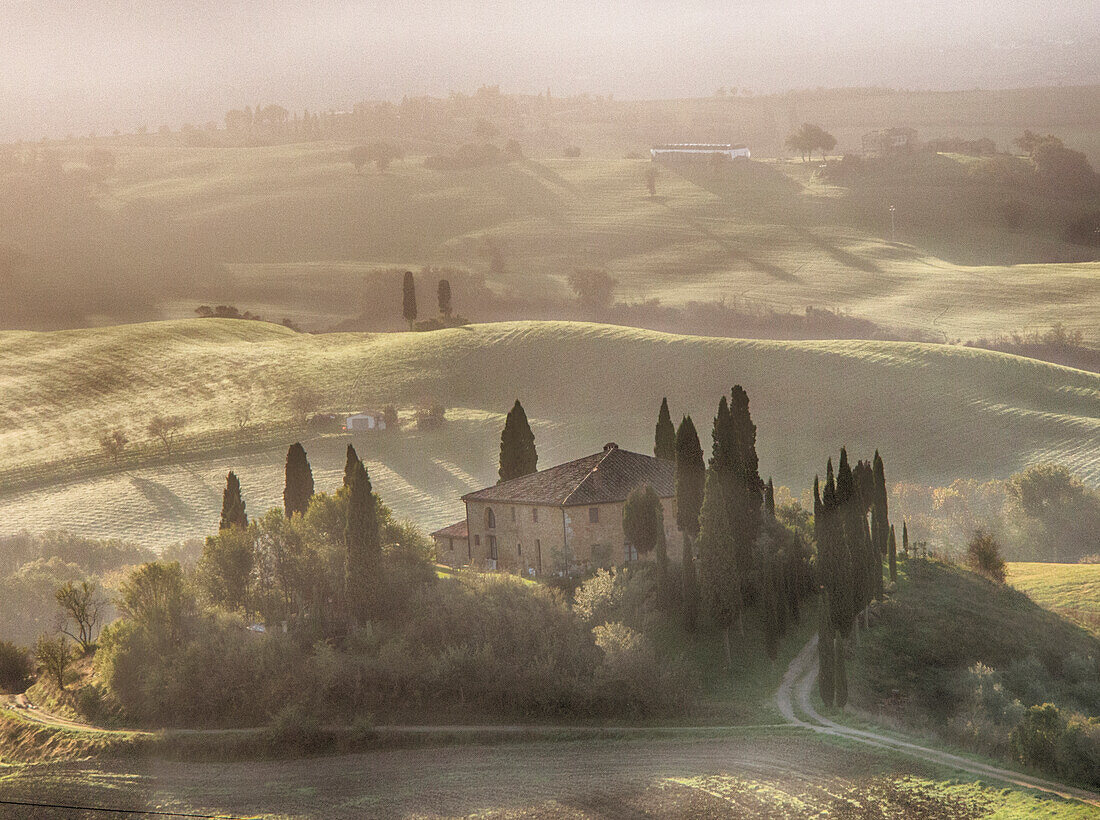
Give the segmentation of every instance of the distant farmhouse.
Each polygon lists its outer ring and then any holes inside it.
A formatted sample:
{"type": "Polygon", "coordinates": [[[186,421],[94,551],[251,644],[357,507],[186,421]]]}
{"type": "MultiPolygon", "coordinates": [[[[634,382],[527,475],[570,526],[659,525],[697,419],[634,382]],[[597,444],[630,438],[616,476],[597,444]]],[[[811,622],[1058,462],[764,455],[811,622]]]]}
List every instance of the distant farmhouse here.
{"type": "Polygon", "coordinates": [[[650,485],[662,501],[668,557],[678,561],[683,550],[675,519],[674,463],[620,449],[616,444],[609,444],[599,453],[505,482],[463,496],[467,512],[466,519],[432,533],[441,562],[454,566],[468,565],[477,569],[495,569],[534,575],[576,568],[621,563],[638,558],[637,552],[625,540],[622,525],[623,505],[633,488],[650,485]]]}
{"type": "Polygon", "coordinates": [[[750,158],[750,151],[746,145],[719,144],[665,144],[651,147],[651,157],[653,161],[662,162],[694,162],[710,160],[717,158],[723,159],[750,158]]]}
{"type": "Polygon", "coordinates": [[[369,411],[365,411],[347,417],[344,426],[344,430],[348,432],[376,431],[381,431],[386,429],[385,415],[383,412],[369,411]]]}
{"type": "Polygon", "coordinates": [[[917,146],[917,132],[911,128],[891,128],[877,130],[864,134],[862,138],[862,151],[865,156],[884,156],[891,153],[912,152],[917,146]]]}

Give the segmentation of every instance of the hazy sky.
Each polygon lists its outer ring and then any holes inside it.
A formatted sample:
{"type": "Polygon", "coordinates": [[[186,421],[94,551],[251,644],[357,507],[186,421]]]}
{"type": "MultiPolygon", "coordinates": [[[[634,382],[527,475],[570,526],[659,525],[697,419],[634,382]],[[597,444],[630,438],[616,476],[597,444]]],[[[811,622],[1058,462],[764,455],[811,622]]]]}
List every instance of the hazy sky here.
{"type": "Polygon", "coordinates": [[[499,2],[406,2],[174,0],[0,1],[0,139],[41,137],[220,119],[228,108],[275,101],[291,108],[346,108],[359,100],[476,90],[481,84],[500,84],[505,92],[612,93],[618,97],[707,96],[720,86],[747,87],[758,93],[819,86],[880,85],[944,89],[1100,82],[1100,0],[902,1],[825,0],[613,2],[562,0],[499,2]]]}

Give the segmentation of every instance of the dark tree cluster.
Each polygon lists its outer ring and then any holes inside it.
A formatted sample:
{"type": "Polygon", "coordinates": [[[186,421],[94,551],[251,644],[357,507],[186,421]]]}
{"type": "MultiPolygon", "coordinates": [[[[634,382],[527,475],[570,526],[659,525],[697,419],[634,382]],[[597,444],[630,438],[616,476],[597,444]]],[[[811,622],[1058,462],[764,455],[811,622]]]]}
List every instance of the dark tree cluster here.
{"type": "Polygon", "coordinates": [[[869,604],[884,595],[883,560],[889,558],[891,581],[896,581],[896,544],[888,518],[884,464],[877,450],[872,462],[860,461],[852,468],[846,450],[842,448],[835,476],[831,457],[827,462],[824,490],[817,476],[814,483],[814,523],[817,546],[817,579],[821,592],[819,631],[819,690],[826,705],[844,706],[847,701],[844,661],[844,639],[851,634],[862,613],[866,625],[869,604]]]}
{"type": "MultiPolygon", "coordinates": [[[[732,664],[729,632],[734,628],[742,631],[746,613],[756,616],[762,624],[768,655],[776,657],[779,639],[799,616],[801,600],[813,591],[808,552],[798,536],[776,518],[773,482],[761,480],[756,445],[756,426],[750,415],[748,395],[739,384],[720,400],[713,424],[713,442],[709,468],[704,462],[702,449],[693,420],[685,415],[671,440],[675,465],[677,524],[683,539],[680,599],[686,629],[695,630],[701,621],[724,631],[728,664],[732,664]]],[[[655,452],[662,458],[668,452],[670,421],[666,425],[667,403],[663,401],[657,427],[655,452]]]]}

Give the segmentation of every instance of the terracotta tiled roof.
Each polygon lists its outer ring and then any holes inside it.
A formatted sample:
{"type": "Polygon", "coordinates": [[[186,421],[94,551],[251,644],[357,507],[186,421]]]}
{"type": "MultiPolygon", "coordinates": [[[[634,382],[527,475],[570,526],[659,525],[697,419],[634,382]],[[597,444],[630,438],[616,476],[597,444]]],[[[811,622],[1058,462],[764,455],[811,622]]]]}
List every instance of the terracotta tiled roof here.
{"type": "Polygon", "coordinates": [[[486,488],[463,496],[463,501],[488,501],[529,503],[553,506],[577,506],[624,501],[635,487],[651,485],[660,497],[670,497],[675,494],[674,465],[670,462],[612,447],[602,452],[486,488]]]}
{"type": "Polygon", "coordinates": [[[468,531],[466,518],[464,519],[431,533],[431,537],[437,537],[468,538],[468,531]]]}

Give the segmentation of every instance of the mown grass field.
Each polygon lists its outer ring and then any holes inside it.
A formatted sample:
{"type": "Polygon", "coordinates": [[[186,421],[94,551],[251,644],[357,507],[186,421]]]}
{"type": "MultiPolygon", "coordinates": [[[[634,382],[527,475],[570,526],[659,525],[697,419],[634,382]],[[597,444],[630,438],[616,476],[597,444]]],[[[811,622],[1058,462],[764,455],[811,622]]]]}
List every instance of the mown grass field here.
{"type": "Polygon", "coordinates": [[[1100,481],[1100,376],[1025,359],[966,348],[888,342],[771,342],[679,336],[612,326],[555,322],[498,323],[427,333],[306,335],[258,322],[198,319],[50,333],[0,333],[0,514],[4,531],[66,527],[87,535],[124,536],[152,546],[209,532],[216,523],[226,470],[239,472],[250,513],[280,504],[286,446],[301,438],[309,453],[319,491],[339,486],[347,441],[354,441],[383,497],[397,513],[430,528],[453,521],[461,512],[460,494],[495,481],[503,413],[520,397],[533,423],[542,467],[597,451],[608,441],[650,453],[657,406],[667,394],[674,416],[693,414],[705,443],[718,397],[736,383],[744,385],[752,401],[763,475],[801,491],[844,444],[855,454],[884,453],[888,479],[944,485],[959,477],[1006,476],[1034,459],[1064,462],[1093,484],[1100,481]],[[381,435],[308,435],[302,426],[301,403],[311,412],[347,412],[394,403],[406,416],[429,395],[448,406],[448,421],[442,430],[381,435]],[[167,413],[183,415],[187,425],[170,458],[145,431],[149,418],[167,413]],[[104,429],[125,429],[133,442],[117,466],[103,454],[98,441],[104,429]],[[246,404],[252,411],[242,427],[238,411],[246,404]]]}
{"type": "Polygon", "coordinates": [[[1035,602],[1089,629],[1095,634],[1100,635],[1100,564],[1020,563],[1008,563],[1007,582],[1026,593],[1035,602]]]}
{"type": "MultiPolygon", "coordinates": [[[[817,163],[754,161],[711,167],[662,168],[654,198],[645,191],[646,161],[605,155],[568,159],[544,156],[485,168],[448,172],[427,170],[413,155],[380,174],[370,168],[355,174],[343,144],[328,142],[248,148],[187,148],[166,143],[118,148],[118,167],[96,187],[78,194],[47,188],[35,203],[14,183],[0,181],[0,240],[24,255],[16,271],[9,327],[36,327],[189,316],[199,303],[232,303],[278,320],[287,315],[315,329],[366,316],[369,328],[400,329],[399,295],[386,269],[452,265],[484,278],[489,289],[503,299],[522,299],[564,318],[589,318],[575,303],[566,278],[576,269],[601,267],[618,280],[615,298],[624,301],[659,299],[665,306],[718,299],[799,312],[808,305],[846,311],[899,330],[919,330],[935,338],[966,339],[1061,323],[1088,330],[1100,324],[1100,264],[1089,250],[1059,240],[1064,215],[1051,216],[1051,203],[1035,203],[1019,230],[1006,230],[997,217],[1004,195],[968,187],[964,159],[941,157],[941,178],[873,187],[856,196],[816,178],[817,163]],[[898,235],[891,237],[889,205],[897,205],[898,235]]],[[[460,283],[455,290],[456,308],[476,321],[530,314],[500,314],[460,283]]],[[[434,315],[434,278],[421,282],[421,315],[434,315]]],[[[85,147],[60,149],[71,168],[81,165],[85,147]]]]}
{"type": "Polygon", "coordinates": [[[951,779],[950,773],[905,758],[828,743],[811,736],[770,736],[765,732],[703,738],[653,738],[410,749],[298,760],[213,763],[181,763],[158,759],[19,767],[0,774],[0,793],[7,799],[35,800],[48,795],[55,802],[270,818],[343,817],[630,818],[644,816],[679,817],[800,817],[927,818],[1045,818],[1066,820],[1096,816],[1092,807],[994,783],[951,779]]]}

